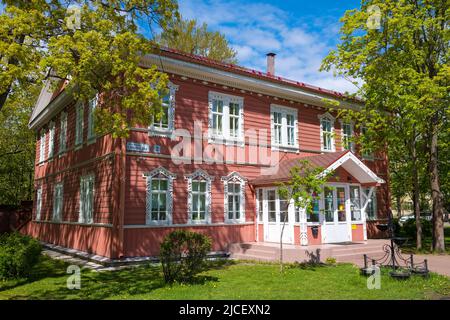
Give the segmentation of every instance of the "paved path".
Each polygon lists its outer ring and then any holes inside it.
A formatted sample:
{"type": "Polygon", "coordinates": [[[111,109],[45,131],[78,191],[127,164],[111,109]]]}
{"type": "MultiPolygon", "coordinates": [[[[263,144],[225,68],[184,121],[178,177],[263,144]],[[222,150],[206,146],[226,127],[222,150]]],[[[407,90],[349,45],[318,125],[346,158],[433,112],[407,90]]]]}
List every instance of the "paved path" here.
{"type": "MultiPolygon", "coordinates": [[[[380,258],[385,254],[383,250],[383,245],[390,242],[387,240],[382,240],[370,239],[367,241],[347,245],[337,244],[328,244],[302,247],[295,245],[285,245],[283,251],[284,261],[289,262],[309,260],[308,253],[320,252],[320,260],[324,261],[329,257],[333,257],[339,262],[352,263],[360,267],[364,264],[363,254],[367,254],[371,258],[376,259],[380,258]]],[[[259,243],[236,244],[230,245],[229,249],[232,259],[270,261],[277,261],[279,258],[279,245],[274,243],[259,243]]],[[[450,277],[450,255],[428,255],[414,255],[415,262],[421,262],[425,259],[428,259],[428,266],[431,271],[450,277]]]]}

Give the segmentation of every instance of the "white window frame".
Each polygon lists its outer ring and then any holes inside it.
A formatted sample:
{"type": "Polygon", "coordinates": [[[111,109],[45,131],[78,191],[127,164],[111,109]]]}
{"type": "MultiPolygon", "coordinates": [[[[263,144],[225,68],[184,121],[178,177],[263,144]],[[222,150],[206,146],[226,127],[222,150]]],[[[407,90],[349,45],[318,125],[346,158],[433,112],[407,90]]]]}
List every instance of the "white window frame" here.
{"type": "Polygon", "coordinates": [[[352,121],[343,121],[341,118],[340,122],[341,128],[341,139],[342,149],[345,150],[349,150],[354,153],[355,151],[355,145],[354,141],[352,141],[354,137],[354,122],[352,121]],[[348,149],[345,148],[345,138],[348,138],[349,140],[350,148],[348,149]],[[345,133],[345,126],[347,126],[347,124],[350,128],[350,136],[345,133]]]}
{"type": "Polygon", "coordinates": [[[36,215],[35,217],[36,221],[40,221],[41,220],[42,206],[42,186],[39,186],[36,191],[36,215]]]}
{"type": "Polygon", "coordinates": [[[187,199],[188,217],[188,224],[211,224],[211,185],[213,180],[214,182],[214,177],[211,176],[206,172],[200,169],[198,169],[191,174],[185,176],[188,186],[187,184],[188,195],[187,199]],[[193,199],[192,182],[199,178],[204,180],[206,182],[205,201],[205,220],[193,220],[192,217],[193,211],[192,209],[193,199]]]}
{"type": "Polygon", "coordinates": [[[96,138],[95,127],[95,119],[94,114],[96,106],[97,108],[98,98],[98,94],[96,94],[94,98],[89,101],[88,108],[88,128],[87,139],[88,143],[90,143],[94,142],[96,138]]]}
{"type": "Polygon", "coordinates": [[[235,144],[239,146],[244,146],[244,98],[242,97],[227,94],[211,91],[208,92],[209,109],[208,134],[209,143],[216,143],[235,144]],[[213,100],[220,100],[223,102],[222,125],[222,130],[221,134],[217,134],[214,130],[213,125],[213,100]],[[232,136],[230,132],[230,118],[235,116],[230,116],[230,103],[234,103],[239,105],[238,124],[237,136],[232,136]]]}
{"type": "Polygon", "coordinates": [[[66,152],[67,148],[67,112],[63,111],[60,116],[60,126],[59,145],[59,151],[58,149],[59,154],[66,152]]]}
{"type": "Polygon", "coordinates": [[[64,190],[63,186],[63,182],[62,181],[60,182],[55,184],[54,188],[53,199],[53,213],[52,220],[55,221],[61,221],[62,219],[63,208],[64,200],[63,194],[64,190]]]}
{"type": "Polygon", "coordinates": [[[55,135],[55,124],[52,120],[49,125],[49,137],[48,148],[48,152],[47,156],[50,160],[53,157],[54,153],[55,135]]]}
{"type": "Polygon", "coordinates": [[[84,104],[80,102],[78,102],[75,107],[76,112],[75,127],[75,146],[81,146],[83,143],[84,120],[84,104]]]}
{"type": "Polygon", "coordinates": [[[95,178],[94,174],[88,174],[80,178],[80,198],[79,202],[80,206],[79,211],[79,223],[92,224],[94,220],[94,212],[95,182],[95,178]],[[92,186],[91,197],[88,199],[85,198],[88,194],[89,190],[86,191],[86,184],[88,187],[90,182],[92,182],[92,186]]]}
{"type": "Polygon", "coordinates": [[[221,179],[224,184],[224,221],[227,223],[245,223],[245,193],[246,179],[236,172],[233,172],[228,175],[221,178],[221,179]],[[228,187],[229,183],[240,184],[239,196],[240,212],[239,219],[232,218],[231,220],[229,217],[229,211],[228,213],[229,206],[228,197],[230,193],[228,187]]]}
{"type": "Polygon", "coordinates": [[[39,140],[40,145],[39,156],[39,163],[41,163],[42,164],[45,160],[45,153],[46,135],[46,131],[43,129],[41,129],[40,138],[40,142],[39,140]]]}
{"type": "Polygon", "coordinates": [[[298,123],[298,110],[294,108],[289,108],[289,107],[271,104],[270,108],[271,126],[271,140],[272,150],[286,151],[291,152],[299,152],[298,123]],[[288,115],[294,117],[294,144],[290,145],[288,142],[288,130],[287,117],[288,115]],[[275,120],[274,113],[281,113],[281,140],[282,141],[278,142],[275,136],[276,132],[275,127],[275,120]]]}
{"type": "Polygon", "coordinates": [[[176,93],[178,90],[179,86],[170,82],[168,83],[169,97],[169,104],[167,105],[168,111],[168,128],[163,128],[152,123],[149,128],[149,136],[171,137],[175,129],[175,119],[176,97],[176,93]]]}
{"type": "Polygon", "coordinates": [[[362,197],[360,198],[364,197],[367,202],[367,204],[364,209],[364,213],[361,213],[365,215],[365,220],[369,220],[369,221],[378,219],[378,215],[377,211],[378,209],[377,196],[377,192],[376,188],[373,188],[373,191],[371,195],[371,198],[367,198],[370,193],[370,187],[366,188],[362,188],[361,193],[362,197]],[[374,209],[374,216],[369,218],[368,213],[368,208],[371,202],[373,202],[374,209]]]}
{"type": "Polygon", "coordinates": [[[335,142],[335,117],[334,117],[328,112],[325,113],[318,116],[319,120],[320,131],[321,149],[322,152],[334,152],[336,151],[335,142]],[[330,149],[325,149],[324,130],[323,132],[322,121],[326,120],[330,121],[331,133],[331,139],[330,143],[331,143],[330,149]]]}
{"type": "Polygon", "coordinates": [[[147,173],[144,173],[144,177],[146,178],[146,225],[168,225],[172,224],[173,200],[173,182],[175,178],[176,180],[176,175],[162,167],[159,167],[147,173]],[[166,199],[166,220],[152,220],[152,194],[153,196],[152,187],[152,183],[153,179],[160,179],[159,176],[164,176],[167,182],[166,199]]]}

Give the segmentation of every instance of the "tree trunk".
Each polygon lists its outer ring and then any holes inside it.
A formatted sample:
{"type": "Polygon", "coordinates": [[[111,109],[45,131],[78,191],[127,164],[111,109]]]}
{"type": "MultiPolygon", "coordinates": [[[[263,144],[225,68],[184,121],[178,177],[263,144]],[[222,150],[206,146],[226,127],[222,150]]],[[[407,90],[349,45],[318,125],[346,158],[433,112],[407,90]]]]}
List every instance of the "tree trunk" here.
{"type": "Polygon", "coordinates": [[[443,218],[444,212],[442,194],[440,188],[438,166],[438,119],[439,115],[436,113],[432,119],[430,140],[430,182],[432,195],[433,209],[433,251],[438,252],[445,252],[444,226],[443,218]]]}
{"type": "Polygon", "coordinates": [[[422,226],[420,218],[420,199],[419,180],[417,160],[416,140],[414,136],[411,146],[412,160],[412,170],[413,198],[414,214],[416,222],[416,246],[417,250],[422,249],[422,226]]]}
{"type": "Polygon", "coordinates": [[[402,216],[401,201],[401,196],[399,195],[396,196],[397,213],[397,217],[400,218],[402,216]]]}

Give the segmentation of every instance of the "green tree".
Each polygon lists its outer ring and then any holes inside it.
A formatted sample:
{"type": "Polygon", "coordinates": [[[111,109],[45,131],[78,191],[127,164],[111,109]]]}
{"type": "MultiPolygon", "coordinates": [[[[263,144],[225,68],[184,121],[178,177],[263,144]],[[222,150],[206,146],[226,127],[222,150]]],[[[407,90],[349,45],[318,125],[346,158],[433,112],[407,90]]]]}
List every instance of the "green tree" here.
{"type": "MultiPolygon", "coordinates": [[[[336,74],[349,78],[362,80],[363,84],[357,94],[366,101],[359,116],[361,120],[367,124],[375,139],[378,148],[389,148],[398,142],[398,136],[404,136],[408,146],[408,156],[416,159],[416,164],[419,165],[423,155],[428,155],[427,172],[433,205],[433,250],[438,251],[445,251],[443,223],[443,200],[439,178],[441,171],[438,154],[440,131],[443,127],[443,119],[448,115],[450,74],[449,57],[449,2],[445,0],[362,0],[360,9],[348,10],[341,19],[341,43],[324,59],[322,70],[334,70],[336,74]],[[423,152],[417,148],[420,140],[426,148],[423,152]]],[[[420,174],[420,170],[412,165],[410,174],[416,182],[421,180],[419,176],[416,180],[415,173],[420,174]]]]}
{"type": "Polygon", "coordinates": [[[31,200],[33,193],[33,180],[35,153],[35,133],[28,129],[28,121],[35,102],[40,91],[40,85],[29,86],[28,91],[20,90],[12,93],[8,99],[3,109],[0,113],[0,204],[17,205],[23,200],[31,200]]]}
{"type": "Polygon", "coordinates": [[[161,107],[159,93],[164,92],[167,82],[167,75],[158,71],[155,66],[146,69],[140,65],[141,56],[156,51],[155,42],[140,36],[138,26],[142,21],[148,21],[149,25],[155,24],[164,29],[179,18],[176,0],[35,0],[0,0],[5,7],[0,19],[0,110],[11,93],[21,90],[26,90],[30,84],[42,83],[51,73],[55,89],[63,80],[67,85],[65,89],[77,99],[87,101],[99,92],[104,95],[96,109],[96,130],[100,132],[112,132],[113,136],[122,137],[128,135],[128,128],[136,124],[150,124],[153,115],[160,114],[161,107]]]}
{"type": "Polygon", "coordinates": [[[228,63],[236,64],[237,62],[236,56],[237,52],[229,46],[229,44],[225,37],[221,33],[208,30],[208,27],[206,23],[199,25],[196,19],[187,20],[179,19],[173,26],[160,34],[157,38],[157,42],[164,46],[182,51],[188,53],[203,56],[212,59],[228,63]]]}
{"type": "MultiPolygon", "coordinates": [[[[289,180],[278,184],[278,193],[281,199],[287,200],[290,207],[292,199],[295,208],[305,208],[305,210],[310,210],[312,206],[313,195],[318,195],[322,193],[322,189],[325,184],[333,173],[333,171],[326,172],[323,168],[312,165],[308,160],[299,160],[297,165],[293,166],[290,170],[290,175],[289,180]]],[[[283,236],[286,223],[288,218],[287,216],[287,212],[280,218],[282,224],[280,238],[280,271],[283,272],[283,236]]]]}

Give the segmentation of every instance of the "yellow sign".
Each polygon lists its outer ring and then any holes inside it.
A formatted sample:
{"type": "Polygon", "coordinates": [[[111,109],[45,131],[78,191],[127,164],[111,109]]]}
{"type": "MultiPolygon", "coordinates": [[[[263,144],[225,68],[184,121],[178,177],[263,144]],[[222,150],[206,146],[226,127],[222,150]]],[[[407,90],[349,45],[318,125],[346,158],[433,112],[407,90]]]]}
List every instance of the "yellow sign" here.
{"type": "Polygon", "coordinates": [[[357,225],[356,224],[352,224],[352,230],[356,230],[357,229],[357,225]]]}

